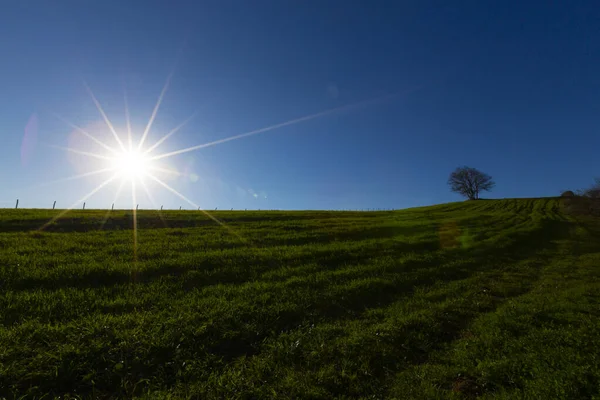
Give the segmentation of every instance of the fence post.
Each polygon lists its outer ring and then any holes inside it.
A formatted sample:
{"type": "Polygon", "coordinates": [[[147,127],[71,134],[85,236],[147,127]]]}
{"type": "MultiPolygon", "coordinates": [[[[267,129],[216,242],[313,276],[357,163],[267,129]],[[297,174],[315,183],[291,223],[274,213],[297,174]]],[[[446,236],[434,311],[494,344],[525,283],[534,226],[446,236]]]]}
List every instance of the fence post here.
{"type": "Polygon", "coordinates": [[[83,206],[83,210],[85,210],[85,204],[86,204],[84,201],[83,206]]]}
{"type": "Polygon", "coordinates": [[[55,209],[56,201],[54,201],[52,209],[54,210],[55,209]]]}

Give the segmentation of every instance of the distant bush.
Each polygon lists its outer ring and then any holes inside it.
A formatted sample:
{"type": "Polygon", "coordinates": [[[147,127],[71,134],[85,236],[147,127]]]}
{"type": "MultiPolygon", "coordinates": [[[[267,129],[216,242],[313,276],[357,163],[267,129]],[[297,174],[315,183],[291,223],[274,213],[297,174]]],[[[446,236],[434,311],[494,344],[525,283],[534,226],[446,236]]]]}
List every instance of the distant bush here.
{"type": "Polygon", "coordinates": [[[590,188],[583,190],[583,196],[594,199],[600,199],[600,178],[596,178],[594,183],[590,188]]]}
{"type": "Polygon", "coordinates": [[[561,193],[561,197],[574,197],[575,195],[576,194],[572,191],[570,190],[566,190],[568,191],[565,191],[561,193]]]}
{"type": "Polygon", "coordinates": [[[567,213],[575,215],[590,216],[600,216],[600,198],[597,198],[586,196],[582,194],[581,195],[563,196],[564,200],[563,204],[567,213]]]}
{"type": "Polygon", "coordinates": [[[570,191],[566,191],[560,196],[565,197],[564,207],[566,211],[572,214],[585,215],[591,215],[600,216],[600,178],[596,178],[594,184],[585,189],[578,190],[576,194],[570,191]],[[565,194],[571,194],[566,197],[565,194]]]}

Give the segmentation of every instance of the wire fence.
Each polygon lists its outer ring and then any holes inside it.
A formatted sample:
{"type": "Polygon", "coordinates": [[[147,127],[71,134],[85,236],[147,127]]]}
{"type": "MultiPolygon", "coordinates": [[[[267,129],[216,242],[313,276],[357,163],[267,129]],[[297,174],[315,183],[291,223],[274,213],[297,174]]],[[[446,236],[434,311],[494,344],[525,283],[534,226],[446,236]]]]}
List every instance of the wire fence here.
{"type": "MultiPolygon", "coordinates": [[[[370,212],[393,211],[398,210],[393,208],[347,208],[341,209],[324,209],[318,211],[330,211],[363,212],[370,212]]],[[[250,209],[246,208],[242,209],[234,208],[223,208],[215,207],[213,211],[294,211],[292,210],[270,209],[250,209]]],[[[205,211],[209,210],[200,207],[193,209],[183,208],[183,206],[179,206],[178,211],[205,211]]],[[[143,208],[142,211],[147,210],[156,210],[158,211],[177,210],[172,208],[164,208],[164,204],[159,207],[161,208],[143,208]]],[[[112,202],[111,206],[105,209],[115,211],[115,204],[112,202]]],[[[53,201],[51,209],[56,209],[57,201],[53,201]]],[[[81,206],[81,210],[86,210],[86,202],[83,202],[81,206]]],[[[19,209],[19,199],[16,199],[15,209],[19,209]]],[[[133,210],[133,206],[132,208],[122,208],[116,210],[133,210]]],[[[140,210],[139,204],[136,204],[135,211],[140,210]]],[[[74,206],[69,209],[76,209],[74,206]]],[[[44,207],[35,207],[39,209],[44,207]]],[[[22,208],[20,209],[27,209],[27,207],[22,208]]]]}

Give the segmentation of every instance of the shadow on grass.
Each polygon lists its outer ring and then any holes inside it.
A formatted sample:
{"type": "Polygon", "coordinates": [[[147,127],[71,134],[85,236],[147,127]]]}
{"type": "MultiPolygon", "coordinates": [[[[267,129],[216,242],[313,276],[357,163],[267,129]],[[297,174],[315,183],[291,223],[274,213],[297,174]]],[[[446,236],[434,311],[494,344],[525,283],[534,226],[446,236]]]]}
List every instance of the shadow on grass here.
{"type": "MultiPolygon", "coordinates": [[[[307,318],[313,320],[335,320],[340,318],[355,317],[366,309],[374,307],[384,307],[400,299],[411,295],[416,287],[465,279],[476,273],[494,269],[500,259],[510,258],[512,262],[518,262],[545,250],[555,249],[556,245],[550,239],[557,239],[556,235],[541,234],[540,230],[546,230],[545,225],[533,231],[521,235],[509,246],[505,246],[501,251],[474,258],[467,262],[454,264],[450,267],[443,267],[444,261],[462,257],[461,254],[468,254],[468,250],[456,249],[445,254],[439,261],[442,266],[438,268],[429,261],[418,261],[402,264],[401,268],[384,275],[379,279],[370,280],[366,278],[374,274],[370,271],[365,272],[363,276],[357,275],[349,276],[346,284],[361,279],[361,283],[344,289],[342,280],[336,281],[337,285],[342,291],[331,290],[327,283],[322,285],[306,282],[306,289],[321,294],[308,305],[304,305],[294,312],[288,312],[271,325],[272,330],[286,331],[294,328],[301,321],[307,318]],[[518,257],[511,256],[516,252],[518,257]],[[412,275],[407,280],[406,275],[412,275]]],[[[446,327],[445,332],[458,331],[464,326],[456,320],[446,327]],[[449,329],[454,325],[458,329],[449,329]]],[[[531,289],[529,285],[525,290],[512,292],[510,297],[519,296],[531,289]]],[[[563,234],[562,224],[553,232],[563,234]]],[[[542,259],[540,265],[544,264],[542,259]]]]}
{"type": "MultiPolygon", "coordinates": [[[[146,284],[158,279],[173,277],[177,278],[189,272],[193,272],[194,276],[185,277],[184,285],[185,289],[199,288],[216,284],[238,284],[257,279],[265,272],[284,265],[293,267],[311,263],[322,265],[322,270],[332,270],[349,264],[366,263],[373,258],[388,255],[400,255],[411,252],[436,251],[439,247],[436,241],[428,241],[413,243],[399,242],[386,245],[379,252],[375,249],[351,248],[347,251],[337,251],[321,250],[317,252],[308,252],[292,259],[274,260],[267,253],[250,264],[241,257],[238,262],[224,266],[221,260],[216,256],[205,259],[193,265],[183,265],[167,261],[156,267],[121,269],[95,269],[79,274],[73,274],[69,273],[62,276],[53,276],[46,279],[31,277],[16,279],[8,283],[7,288],[18,290],[26,290],[72,288],[97,288],[128,284],[146,284]]],[[[282,280],[290,277],[279,278],[269,278],[268,281],[282,280]]]]}
{"type": "MultiPolygon", "coordinates": [[[[227,224],[259,222],[284,222],[314,220],[342,219],[356,217],[361,219],[382,218],[384,213],[355,213],[321,212],[278,213],[265,211],[265,212],[211,212],[212,216],[227,224]]],[[[83,232],[102,230],[127,230],[133,228],[133,214],[128,212],[115,211],[113,216],[109,216],[104,223],[104,216],[96,213],[89,216],[75,216],[71,217],[67,215],[58,219],[45,227],[42,231],[58,233],[83,232]]],[[[161,215],[157,213],[145,211],[139,211],[138,216],[138,229],[185,228],[199,227],[209,225],[216,225],[215,221],[200,212],[179,213],[175,214],[166,212],[161,215]]],[[[1,221],[0,232],[23,232],[36,231],[50,222],[53,214],[48,213],[49,218],[37,218],[7,219],[1,221]]]]}
{"type": "MultiPolygon", "coordinates": [[[[412,294],[415,287],[464,279],[475,273],[494,269],[499,260],[519,261],[544,251],[557,248],[554,241],[568,235],[568,225],[560,221],[542,221],[533,229],[515,233],[505,245],[495,249],[493,242],[482,244],[482,249],[457,248],[448,250],[439,258],[439,269],[428,260],[405,263],[397,270],[385,273],[380,278],[356,280],[356,276],[349,276],[346,282],[339,281],[331,285],[306,287],[304,293],[313,296],[284,310],[273,308],[256,308],[222,317],[200,333],[195,326],[182,326],[181,330],[191,339],[182,346],[177,356],[171,349],[157,348],[152,350],[148,361],[137,361],[141,365],[135,366],[135,354],[124,354],[123,358],[131,367],[127,367],[125,380],[135,382],[150,376],[161,375],[165,385],[177,384],[181,364],[173,361],[178,357],[182,359],[195,359],[201,353],[216,361],[212,365],[215,369],[222,368],[233,359],[258,353],[265,338],[296,329],[305,322],[333,321],[346,318],[355,318],[366,309],[374,307],[385,307],[412,294]],[[470,260],[463,263],[455,262],[444,266],[445,262],[462,258],[470,260]]],[[[472,322],[473,314],[456,312],[437,327],[408,326],[396,335],[391,347],[397,350],[386,354],[380,362],[374,364],[372,380],[379,382],[389,370],[396,371],[426,361],[430,351],[456,339],[462,330],[472,322]],[[409,353],[402,347],[403,341],[413,330],[422,330],[421,339],[408,344],[416,350],[409,353]]],[[[81,395],[90,395],[94,389],[92,385],[79,379],[89,371],[70,370],[61,375],[61,382],[31,378],[27,383],[38,387],[39,393],[77,389],[81,395]]],[[[99,271],[79,279],[69,278],[58,282],[65,286],[82,285],[89,288],[89,281],[106,285],[130,282],[131,276],[108,271],[102,276],[99,271]]],[[[150,281],[166,275],[179,277],[191,269],[171,265],[140,272],[136,279],[140,282],[150,281]]],[[[120,392],[123,380],[106,377],[97,382],[96,388],[108,393],[120,392]]],[[[366,261],[373,257],[357,254],[346,260],[336,259],[324,264],[324,268],[334,268],[351,260],[360,264],[362,258],[366,261]]],[[[327,388],[333,395],[346,393],[347,387],[343,384],[328,383],[327,388]]],[[[248,281],[248,277],[237,272],[228,278],[241,282],[248,281]]],[[[215,275],[215,282],[223,283],[224,277],[215,275]]],[[[203,268],[215,270],[216,266],[211,263],[203,268]]],[[[207,279],[200,279],[199,285],[208,285],[207,279]]],[[[44,283],[29,281],[29,287],[44,283]]],[[[55,290],[57,281],[48,282],[55,290]]],[[[523,292],[512,294],[516,296],[526,293],[527,287],[523,292]]],[[[98,364],[93,367],[97,369],[103,366],[98,364]]],[[[86,363],[73,363],[78,366],[86,363]]]]}
{"type": "MultiPolygon", "coordinates": [[[[116,230],[116,231],[133,229],[133,217],[128,215],[116,217],[109,217],[104,224],[102,218],[87,217],[61,218],[45,227],[49,220],[45,219],[9,220],[3,221],[0,232],[22,232],[39,231],[43,226],[42,232],[61,233],[78,233],[103,230],[108,231],[116,230]]],[[[144,217],[138,218],[138,229],[155,229],[199,227],[204,226],[217,225],[213,220],[207,219],[196,218],[188,220],[183,219],[163,220],[157,216],[152,218],[144,217]]]]}
{"type": "MultiPolygon", "coordinates": [[[[435,231],[434,225],[415,224],[413,225],[406,225],[365,227],[364,229],[354,229],[337,232],[330,232],[318,231],[313,235],[267,239],[259,240],[258,243],[270,246],[277,246],[284,245],[291,246],[304,245],[312,243],[328,243],[340,241],[358,241],[393,238],[400,236],[418,235],[423,233],[435,231]]],[[[310,227],[301,230],[308,233],[312,231],[314,232],[314,228],[310,227]]]]}

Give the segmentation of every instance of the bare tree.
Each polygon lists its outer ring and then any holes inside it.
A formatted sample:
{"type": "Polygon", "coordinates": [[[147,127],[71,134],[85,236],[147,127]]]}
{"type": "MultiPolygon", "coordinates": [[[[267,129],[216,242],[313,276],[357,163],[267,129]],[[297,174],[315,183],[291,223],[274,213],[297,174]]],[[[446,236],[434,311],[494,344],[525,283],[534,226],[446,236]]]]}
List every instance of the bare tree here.
{"type": "Polygon", "coordinates": [[[470,167],[465,166],[463,167],[459,167],[451,173],[448,180],[448,184],[452,191],[460,194],[470,200],[479,199],[479,195],[480,191],[490,191],[495,185],[495,183],[489,175],[470,167]]]}

